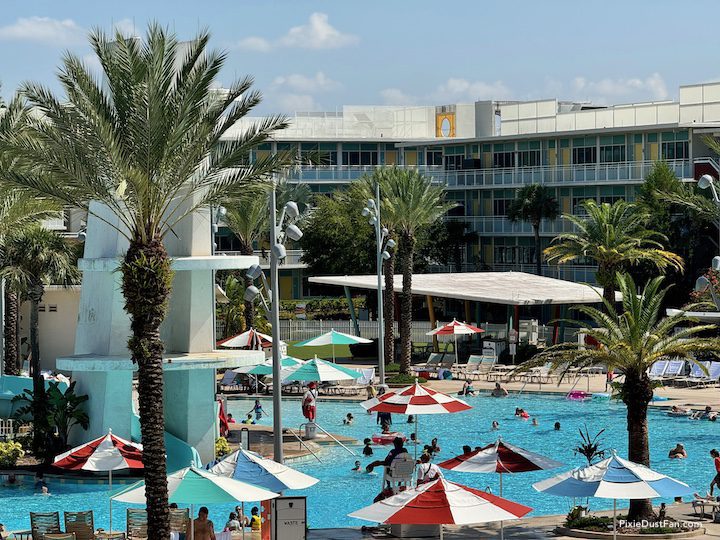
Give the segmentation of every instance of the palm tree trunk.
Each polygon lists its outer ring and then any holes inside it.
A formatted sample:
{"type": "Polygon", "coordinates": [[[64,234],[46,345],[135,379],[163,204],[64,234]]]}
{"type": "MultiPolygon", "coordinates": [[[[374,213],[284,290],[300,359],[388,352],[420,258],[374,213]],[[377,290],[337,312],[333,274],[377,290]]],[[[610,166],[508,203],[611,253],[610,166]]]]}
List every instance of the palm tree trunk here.
{"type": "Polygon", "coordinates": [[[9,289],[6,283],[4,303],[5,305],[4,322],[4,373],[10,375],[19,375],[19,343],[17,330],[17,326],[19,307],[18,297],[17,293],[9,289]]]}
{"type": "Polygon", "coordinates": [[[536,273],[539,277],[542,275],[541,262],[542,262],[541,241],[539,233],[539,223],[532,223],[533,233],[534,233],[535,249],[536,269],[536,273]]]}
{"type": "Polygon", "coordinates": [[[401,237],[400,246],[400,251],[402,252],[401,261],[403,278],[401,300],[400,329],[400,345],[401,349],[400,368],[400,373],[406,374],[410,374],[411,351],[412,309],[412,279],[413,257],[415,239],[411,234],[406,234],[401,237]]]}
{"type": "MultiPolygon", "coordinates": [[[[244,301],[244,315],[246,327],[246,331],[255,326],[255,321],[254,321],[256,312],[254,302],[244,301]]],[[[254,253],[252,246],[243,244],[242,249],[242,254],[252,256],[254,253]]],[[[244,274],[244,280],[245,288],[253,285],[253,281],[244,274]]]]}
{"type": "Polygon", "coordinates": [[[385,261],[383,266],[384,278],[383,312],[384,316],[384,357],[385,363],[394,362],[395,349],[394,322],[395,307],[394,286],[395,258],[393,257],[385,261]]]}
{"type": "Polygon", "coordinates": [[[161,239],[156,237],[144,243],[140,238],[131,242],[122,266],[122,288],[126,303],[125,308],[130,316],[132,336],[127,343],[133,360],[138,366],[138,400],[143,453],[144,475],[148,517],[148,538],[167,539],[170,535],[165,442],[164,437],[163,376],[162,357],[164,346],[160,336],[160,326],[165,317],[171,288],[172,275],[169,258],[161,239]]]}
{"type": "Polygon", "coordinates": [[[44,379],[41,373],[39,338],[39,305],[42,300],[44,288],[41,284],[35,284],[30,287],[28,294],[31,303],[29,335],[31,360],[30,365],[30,371],[33,382],[33,400],[32,404],[33,418],[33,449],[37,457],[43,456],[46,462],[52,459],[51,452],[47,452],[48,447],[52,449],[50,427],[48,419],[44,379]]]}
{"type": "Polygon", "coordinates": [[[616,269],[600,264],[598,268],[596,280],[603,288],[603,298],[613,306],[616,304],[615,294],[616,286],[616,269]]]}
{"type": "MultiPolygon", "coordinates": [[[[647,416],[648,406],[653,394],[652,385],[646,373],[633,370],[627,372],[622,392],[623,400],[627,407],[628,453],[629,460],[646,466],[650,465],[649,445],[647,416]]],[[[628,520],[636,521],[650,518],[654,516],[650,499],[638,499],[630,501],[628,520]]]]}

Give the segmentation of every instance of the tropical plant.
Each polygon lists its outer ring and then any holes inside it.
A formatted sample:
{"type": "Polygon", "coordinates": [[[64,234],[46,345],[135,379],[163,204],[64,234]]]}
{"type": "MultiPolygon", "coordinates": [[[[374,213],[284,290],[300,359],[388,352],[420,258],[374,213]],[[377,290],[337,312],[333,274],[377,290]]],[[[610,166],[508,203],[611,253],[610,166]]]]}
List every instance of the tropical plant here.
{"type": "Polygon", "coordinates": [[[648,215],[640,211],[636,205],[619,200],[611,205],[606,203],[598,204],[592,199],[581,203],[588,216],[565,215],[564,217],[574,225],[576,232],[560,234],[552,241],[552,245],[544,250],[548,262],[560,264],[590,259],[598,265],[596,279],[603,288],[603,298],[610,303],[615,302],[616,277],[618,272],[625,271],[627,267],[641,263],[650,263],[660,271],[670,268],[680,271],[684,268],[683,259],[674,253],[664,249],[662,244],[667,238],[659,232],[647,229],[648,215]]]}
{"type": "Polygon", "coordinates": [[[445,201],[443,189],[439,186],[433,185],[430,179],[415,170],[391,168],[381,184],[381,206],[391,218],[399,241],[397,256],[403,277],[401,301],[400,322],[401,373],[408,374],[411,360],[412,298],[412,274],[417,235],[422,229],[431,225],[455,205],[445,201]]]}
{"type": "MultiPolygon", "coordinates": [[[[583,321],[572,321],[599,345],[595,347],[585,347],[576,343],[565,343],[547,348],[519,367],[521,371],[550,362],[552,371],[560,372],[562,378],[573,367],[585,368],[597,364],[605,365],[607,369],[624,375],[622,382],[614,383],[614,391],[627,407],[628,459],[649,467],[650,460],[647,417],[648,405],[653,396],[654,384],[647,373],[653,363],[664,358],[679,358],[695,364],[697,355],[707,354],[716,356],[720,355],[720,339],[700,337],[703,332],[715,329],[714,325],[683,326],[692,320],[682,312],[664,318],[662,305],[668,288],[662,288],[663,277],[658,277],[650,281],[642,291],[638,290],[632,278],[624,274],[617,277],[617,283],[622,295],[622,311],[617,310],[615,304],[604,299],[605,312],[595,307],[581,306],[576,308],[584,317],[583,321]]],[[[630,505],[629,520],[639,520],[653,515],[649,500],[631,500],[630,505]]]]}
{"type": "Polygon", "coordinates": [[[580,443],[573,449],[574,455],[581,454],[586,460],[588,465],[592,465],[595,461],[604,459],[607,450],[601,448],[602,442],[601,437],[605,430],[603,429],[591,436],[586,424],[583,429],[579,429],[580,439],[580,443]]]}
{"type": "MultiPolygon", "coordinates": [[[[269,242],[270,220],[269,215],[269,198],[267,193],[262,194],[252,191],[247,193],[243,192],[237,196],[224,202],[226,213],[223,220],[239,241],[241,255],[253,255],[255,244],[264,241],[269,242]]],[[[291,184],[285,179],[281,179],[276,186],[276,203],[282,207],[287,201],[293,201],[297,203],[302,216],[310,204],[311,192],[307,185],[300,183],[291,184]]],[[[255,307],[253,302],[244,301],[244,308],[245,326],[249,328],[255,326],[255,307]]],[[[244,276],[245,288],[252,285],[252,279],[244,276]]],[[[272,188],[267,186],[267,192],[272,188]]]]}
{"type": "Polygon", "coordinates": [[[88,401],[88,395],[79,396],[75,392],[75,381],[73,381],[64,392],[59,388],[60,382],[49,382],[47,391],[38,394],[33,390],[25,389],[22,394],[18,394],[13,398],[13,402],[25,403],[16,408],[13,416],[20,421],[25,421],[31,417],[33,422],[33,438],[32,449],[35,456],[47,463],[51,462],[54,456],[66,449],[69,433],[73,427],[79,426],[86,430],[90,420],[84,409],[84,403],[88,401]],[[44,406],[46,416],[46,431],[42,433],[44,445],[38,448],[34,442],[38,427],[42,425],[35,416],[39,400],[46,402],[44,406]]]}
{"type": "Polygon", "coordinates": [[[15,136],[0,139],[1,150],[23,165],[21,170],[0,171],[7,181],[88,211],[91,216],[113,226],[129,243],[120,267],[121,287],[130,321],[131,336],[127,344],[133,361],[138,365],[138,395],[148,516],[148,536],[153,539],[170,537],[164,436],[162,346],[160,327],[166,314],[173,276],[164,239],[187,216],[252,189],[255,184],[281,172],[296,159],[290,152],[280,152],[250,161],[251,149],[268,141],[273,134],[287,126],[287,119],[274,115],[239,131],[235,126],[262,100],[259,92],[252,90],[252,78],[243,78],[221,92],[213,88],[227,55],[208,49],[210,36],[206,31],[181,46],[174,35],[157,24],[150,24],[144,39],[126,39],[119,31],[110,37],[98,29],[90,34],[90,44],[101,68],[100,77],[89,70],[87,62],[69,51],[64,56],[58,79],[65,97],[57,98],[51,90],[29,82],[20,87],[30,111],[27,128],[15,136]]]}
{"type": "Polygon", "coordinates": [[[30,373],[33,379],[33,391],[38,398],[33,402],[34,438],[34,446],[36,450],[46,445],[50,427],[47,423],[47,405],[45,395],[44,379],[41,373],[41,356],[39,334],[39,306],[42,301],[46,286],[50,284],[68,286],[78,282],[79,274],[76,264],[76,253],[74,247],[56,232],[37,226],[30,229],[20,231],[9,235],[5,238],[0,267],[0,278],[4,279],[13,290],[22,290],[30,302],[29,340],[30,346],[30,373]]]}
{"type": "Polygon", "coordinates": [[[217,303],[217,319],[223,323],[223,331],[224,337],[232,336],[241,333],[246,329],[245,314],[246,307],[243,299],[245,287],[234,275],[229,275],[224,282],[224,291],[228,301],[225,303],[217,303]]]}
{"type": "Polygon", "coordinates": [[[458,273],[463,271],[463,255],[467,246],[476,243],[478,239],[478,234],[470,229],[471,225],[467,222],[454,220],[448,221],[440,219],[426,229],[419,252],[422,257],[445,266],[450,266],[458,273]]]}
{"type": "Polygon", "coordinates": [[[21,444],[15,441],[9,441],[5,442],[0,442],[0,468],[5,469],[11,468],[16,466],[18,460],[25,455],[21,444]]]}
{"type": "Polygon", "coordinates": [[[514,223],[522,221],[530,224],[533,230],[535,246],[536,274],[541,276],[542,248],[539,230],[543,220],[555,221],[559,214],[559,205],[554,193],[554,189],[540,184],[532,184],[521,187],[517,192],[516,198],[512,200],[507,209],[507,218],[514,223]]]}
{"type": "Polygon", "coordinates": [[[215,442],[215,454],[216,460],[230,453],[231,452],[231,448],[226,438],[224,437],[219,437],[215,442]]]}

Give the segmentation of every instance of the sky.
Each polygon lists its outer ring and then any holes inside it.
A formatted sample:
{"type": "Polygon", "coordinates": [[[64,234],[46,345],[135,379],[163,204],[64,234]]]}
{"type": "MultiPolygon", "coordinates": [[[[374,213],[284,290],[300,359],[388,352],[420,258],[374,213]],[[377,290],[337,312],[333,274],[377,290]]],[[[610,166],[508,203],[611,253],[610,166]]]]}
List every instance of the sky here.
{"type": "Polygon", "coordinates": [[[4,1],[0,16],[0,82],[6,99],[25,81],[39,82],[59,92],[56,73],[65,50],[81,56],[91,67],[96,65],[86,38],[90,30],[98,27],[108,31],[117,26],[125,34],[142,35],[149,21],[156,21],[174,31],[180,40],[191,39],[201,29],[210,29],[213,47],[227,51],[227,62],[217,84],[226,86],[241,76],[252,75],[265,99],[256,112],[261,114],[340,109],[343,105],[436,105],[487,100],[556,98],[608,104],[677,99],[678,85],[720,80],[719,39],[699,28],[698,21],[719,20],[720,1],[696,0],[687,3],[664,0],[625,1],[506,0],[498,1],[464,0],[315,0],[210,0],[189,2],[185,0],[63,1],[4,1]]]}

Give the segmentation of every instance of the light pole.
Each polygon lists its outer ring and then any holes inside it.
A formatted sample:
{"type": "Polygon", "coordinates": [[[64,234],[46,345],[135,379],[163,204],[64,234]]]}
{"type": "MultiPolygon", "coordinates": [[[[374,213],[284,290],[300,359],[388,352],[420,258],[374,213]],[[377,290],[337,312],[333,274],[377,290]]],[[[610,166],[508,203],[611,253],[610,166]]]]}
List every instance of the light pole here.
{"type": "MultiPolygon", "coordinates": [[[[382,226],[380,218],[380,184],[376,183],[375,199],[369,199],[366,206],[362,211],[362,215],[369,218],[369,223],[374,227],[376,236],[377,296],[378,346],[378,354],[379,378],[380,384],[384,384],[385,376],[384,341],[384,329],[383,296],[382,292],[383,278],[383,261],[390,259],[391,255],[388,250],[395,247],[395,240],[387,238],[388,234],[388,229],[382,226]]],[[[387,294],[393,294],[395,291],[386,291],[387,294]]]]}
{"type": "MultiPolygon", "coordinates": [[[[708,174],[703,174],[697,183],[698,188],[703,189],[710,188],[712,193],[713,200],[720,209],[720,197],[718,194],[715,184],[716,180],[712,176],[708,174]]],[[[720,250],[720,220],[715,223],[718,229],[718,247],[720,250]]]]}
{"type": "Polygon", "coordinates": [[[270,322],[272,331],[273,405],[273,438],[274,460],[279,463],[283,463],[282,403],[281,384],[281,368],[279,318],[279,262],[286,257],[286,250],[283,244],[286,238],[296,241],[300,239],[303,233],[293,222],[299,217],[298,205],[294,201],[287,202],[284,206],[279,220],[277,220],[275,184],[273,187],[269,201],[271,222],[270,231],[270,288],[259,265],[253,265],[248,269],[247,277],[254,281],[259,278],[263,280],[264,289],[269,293],[269,299],[264,298],[261,291],[253,284],[245,290],[244,299],[249,302],[253,302],[259,296],[265,308],[270,311],[270,322]],[[283,231],[283,224],[287,217],[289,221],[283,231]]]}

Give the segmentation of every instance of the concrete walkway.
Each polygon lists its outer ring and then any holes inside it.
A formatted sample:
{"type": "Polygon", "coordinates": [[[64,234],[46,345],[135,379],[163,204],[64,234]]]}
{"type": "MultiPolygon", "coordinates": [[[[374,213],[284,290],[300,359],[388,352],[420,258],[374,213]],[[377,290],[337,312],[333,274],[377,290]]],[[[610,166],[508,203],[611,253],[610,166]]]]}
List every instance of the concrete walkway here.
{"type": "MultiPolygon", "coordinates": [[[[505,538],[512,539],[518,538],[529,539],[553,538],[564,539],[571,538],[566,536],[556,536],[552,531],[564,521],[564,515],[534,517],[505,523],[505,538]]],[[[448,540],[463,540],[487,538],[499,538],[499,523],[493,523],[480,526],[456,527],[447,525],[444,529],[444,538],[448,540]]],[[[720,524],[712,523],[709,517],[702,519],[694,515],[690,503],[669,506],[667,514],[671,517],[681,521],[700,521],[706,529],[706,534],[692,537],[698,539],[720,538],[720,524]]],[[[317,529],[309,531],[308,540],[354,540],[386,537],[382,534],[373,535],[369,532],[363,533],[360,528],[347,528],[345,529],[317,529]]],[[[597,512],[596,515],[612,515],[612,512],[597,512]]]]}

